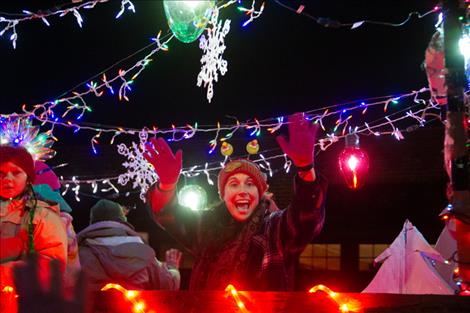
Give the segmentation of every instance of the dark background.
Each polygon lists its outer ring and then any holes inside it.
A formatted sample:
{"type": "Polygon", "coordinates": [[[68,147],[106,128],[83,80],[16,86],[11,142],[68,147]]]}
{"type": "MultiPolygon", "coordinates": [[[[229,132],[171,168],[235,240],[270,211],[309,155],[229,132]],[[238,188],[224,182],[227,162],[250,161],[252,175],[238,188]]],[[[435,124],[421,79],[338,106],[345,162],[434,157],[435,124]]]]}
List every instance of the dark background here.
{"type": "MultiPolygon", "coordinates": [[[[261,17],[245,28],[240,27],[246,17],[233,6],[221,11],[220,18],[231,18],[231,30],[227,36],[224,57],[228,62],[228,71],[214,86],[214,96],[210,104],[206,99],[206,89],[195,86],[202,53],[197,43],[183,44],[175,39],[170,42],[168,52],[155,54],[153,61],[135,81],[128,103],[108,94],[98,98],[90,96],[85,99],[94,109],[81,120],[85,123],[141,128],[145,126],[167,128],[173,125],[231,123],[229,116],[235,116],[241,121],[256,118],[263,119],[378,96],[400,94],[427,87],[426,75],[422,68],[425,49],[434,30],[437,12],[420,19],[414,15],[409,22],[399,27],[365,24],[356,29],[322,27],[313,20],[286,10],[273,1],[267,1],[265,10],[261,17]]],[[[351,191],[344,186],[337,170],[337,156],[344,146],[341,141],[317,156],[317,167],[330,181],[325,228],[316,243],[343,243],[342,273],[328,276],[338,287],[347,290],[362,290],[370,276],[354,276],[354,248],[347,249],[359,243],[391,243],[401,229],[405,219],[410,219],[431,243],[435,242],[443,226],[437,216],[446,204],[445,191],[446,178],[442,163],[443,128],[439,122],[433,122],[410,133],[404,133],[406,139],[400,142],[389,136],[361,138],[361,146],[369,153],[370,171],[367,185],[359,191],[351,191]]],[[[120,7],[120,1],[111,1],[80,12],[84,20],[83,28],[79,28],[73,15],[49,18],[50,28],[39,20],[21,23],[17,27],[19,38],[14,51],[6,33],[0,40],[1,80],[0,113],[20,112],[22,104],[31,105],[63,97],[73,90],[81,92],[87,89],[83,84],[105,69],[151,43],[150,39],[161,29],[165,35],[168,29],[161,1],[135,1],[136,13],[127,12],[118,20],[113,19],[120,7]]],[[[55,171],[65,177],[96,178],[116,175],[125,172],[121,159],[106,137],[100,142],[98,155],[92,155],[89,141],[95,133],[83,131],[74,136],[71,130],[58,127],[54,133],[59,139],[54,148],[59,153],[48,164],[55,165],[65,162],[70,164],[55,171]]],[[[424,14],[436,5],[436,1],[283,1],[297,10],[299,4],[306,5],[305,12],[347,23],[365,20],[400,23],[414,10],[424,14]]],[[[138,207],[128,216],[138,230],[149,233],[152,245],[160,252],[176,244],[151,222],[145,207],[129,187],[121,187],[124,194],[116,200],[138,207]]],[[[222,161],[220,154],[207,155],[209,136],[199,135],[193,139],[172,145],[185,150],[184,166],[222,161]]],[[[77,232],[87,226],[89,208],[98,199],[84,186],[78,203],[70,193],[66,196],[74,211],[74,224],[77,232]]],[[[283,161],[272,162],[276,172],[270,184],[280,206],[287,205],[290,193],[290,175],[282,174],[283,161]]],[[[55,1],[9,1],[0,3],[0,15],[51,8],[63,3],[55,1]]],[[[147,49],[124,61],[106,72],[108,78],[115,76],[119,68],[128,68],[151,50],[147,49]]],[[[237,152],[250,140],[247,132],[240,132],[232,142],[237,152]]],[[[261,149],[276,148],[274,138],[265,133],[259,138],[261,149]]],[[[366,122],[382,118],[385,114],[381,108],[364,117],[366,122]]],[[[216,191],[200,178],[200,183],[209,190],[210,202],[217,199],[216,191]]],[[[389,114],[399,110],[410,103],[404,102],[390,109],[389,114]]],[[[117,143],[138,139],[118,137],[117,143]]],[[[245,6],[250,6],[252,1],[243,1],[245,6]]]]}

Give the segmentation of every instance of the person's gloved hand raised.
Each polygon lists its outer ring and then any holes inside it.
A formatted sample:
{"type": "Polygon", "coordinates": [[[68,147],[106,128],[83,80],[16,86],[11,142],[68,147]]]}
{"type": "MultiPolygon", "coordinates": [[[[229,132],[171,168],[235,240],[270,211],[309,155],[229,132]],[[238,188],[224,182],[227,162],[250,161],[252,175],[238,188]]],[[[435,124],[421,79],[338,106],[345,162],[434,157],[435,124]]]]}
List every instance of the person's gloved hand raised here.
{"type": "Polygon", "coordinates": [[[304,167],[313,164],[314,158],[314,148],[316,140],[316,136],[318,129],[318,125],[313,123],[305,118],[303,113],[295,113],[288,118],[288,123],[289,139],[281,135],[276,137],[276,139],[281,148],[289,157],[297,167],[304,167]]]}
{"type": "Polygon", "coordinates": [[[180,149],[174,154],[164,139],[160,137],[157,139],[153,138],[145,145],[147,153],[144,153],[144,156],[148,162],[152,164],[156,173],[159,177],[160,188],[170,187],[168,188],[174,187],[178,181],[182,166],[182,150],[180,149]]]}

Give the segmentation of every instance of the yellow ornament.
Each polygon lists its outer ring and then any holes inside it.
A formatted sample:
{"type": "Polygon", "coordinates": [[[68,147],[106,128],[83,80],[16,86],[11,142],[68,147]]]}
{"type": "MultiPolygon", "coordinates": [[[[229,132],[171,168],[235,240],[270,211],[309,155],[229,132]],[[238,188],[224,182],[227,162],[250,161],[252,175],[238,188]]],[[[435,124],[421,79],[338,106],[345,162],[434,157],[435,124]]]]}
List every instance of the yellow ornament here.
{"type": "Polygon", "coordinates": [[[226,156],[230,156],[233,152],[233,146],[229,143],[224,141],[221,146],[221,148],[220,150],[222,155],[226,156]]]}
{"type": "Polygon", "coordinates": [[[246,145],[246,149],[249,154],[254,154],[258,153],[259,149],[259,145],[257,139],[255,139],[251,141],[246,145]]]}

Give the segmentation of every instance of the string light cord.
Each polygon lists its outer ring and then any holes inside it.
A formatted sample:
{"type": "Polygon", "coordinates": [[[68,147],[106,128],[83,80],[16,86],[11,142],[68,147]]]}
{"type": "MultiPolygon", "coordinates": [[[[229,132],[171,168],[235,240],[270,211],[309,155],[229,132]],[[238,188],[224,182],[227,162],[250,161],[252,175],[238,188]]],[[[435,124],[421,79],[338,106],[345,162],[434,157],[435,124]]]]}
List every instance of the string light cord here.
{"type": "MultiPolygon", "coordinates": [[[[75,3],[71,2],[67,2],[54,6],[54,7],[49,9],[37,11],[40,12],[51,12],[55,10],[60,10],[65,7],[69,5],[73,5],[75,3]]],[[[24,12],[20,13],[12,13],[0,11],[0,16],[22,17],[25,17],[31,15],[24,12]]]]}
{"type": "MultiPolygon", "coordinates": [[[[60,98],[85,85],[89,82],[94,80],[103,74],[110,71],[111,69],[115,68],[122,63],[148,49],[157,45],[156,41],[151,43],[141,48],[129,55],[119,60],[112,64],[93,76],[85,80],[59,95],[57,98],[60,98]]],[[[161,39],[166,42],[167,38],[171,37],[171,33],[169,33],[161,37],[161,39]]]]}
{"type": "Polygon", "coordinates": [[[417,16],[418,19],[421,19],[434,12],[440,11],[440,8],[436,6],[431,10],[428,11],[423,14],[415,11],[409,13],[406,19],[401,22],[397,23],[379,21],[369,20],[364,20],[351,23],[343,23],[336,20],[325,17],[316,17],[304,11],[305,7],[306,6],[302,5],[297,9],[294,8],[283,3],[279,0],[274,0],[275,3],[284,8],[288,10],[297,14],[302,15],[308,18],[314,20],[318,24],[325,27],[334,28],[339,28],[346,27],[354,29],[360,26],[365,23],[385,26],[398,27],[402,26],[409,22],[413,16],[417,16]]]}

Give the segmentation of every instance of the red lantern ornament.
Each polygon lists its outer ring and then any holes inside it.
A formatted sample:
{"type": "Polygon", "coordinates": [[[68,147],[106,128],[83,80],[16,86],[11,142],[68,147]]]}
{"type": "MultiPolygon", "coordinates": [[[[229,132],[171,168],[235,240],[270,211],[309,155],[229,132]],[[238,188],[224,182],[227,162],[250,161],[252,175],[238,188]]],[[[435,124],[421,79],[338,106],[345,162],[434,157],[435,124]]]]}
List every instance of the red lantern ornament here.
{"type": "Polygon", "coordinates": [[[355,190],[363,186],[368,172],[369,166],[369,159],[367,153],[359,147],[359,135],[354,133],[346,135],[345,140],[345,148],[340,154],[338,159],[339,163],[340,170],[344,179],[346,183],[349,188],[355,190]]]}

